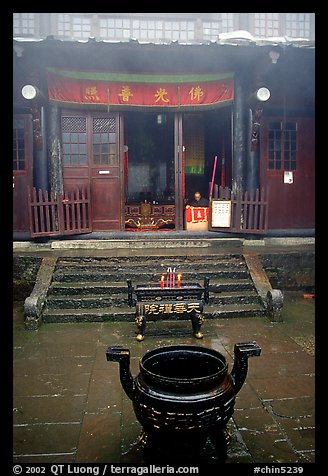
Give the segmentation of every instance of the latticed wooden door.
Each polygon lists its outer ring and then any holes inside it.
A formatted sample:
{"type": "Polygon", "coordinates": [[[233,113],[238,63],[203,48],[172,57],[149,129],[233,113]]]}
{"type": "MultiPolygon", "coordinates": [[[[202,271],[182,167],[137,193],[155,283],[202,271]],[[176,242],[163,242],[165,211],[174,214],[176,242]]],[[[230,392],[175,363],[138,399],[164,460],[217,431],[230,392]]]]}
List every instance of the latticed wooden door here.
{"type": "Polygon", "coordinates": [[[122,220],[121,177],[121,167],[119,157],[119,123],[118,116],[99,113],[80,114],[72,112],[62,114],[62,136],[64,180],[64,190],[89,187],[91,204],[91,223],[93,231],[108,231],[120,229],[122,220]]]}
{"type": "Polygon", "coordinates": [[[121,228],[122,205],[119,154],[119,149],[118,118],[115,116],[104,117],[100,116],[91,117],[91,159],[90,163],[92,210],[93,231],[101,231],[116,230],[121,228]]]}
{"type": "Polygon", "coordinates": [[[31,140],[32,134],[32,116],[20,114],[14,116],[13,121],[13,231],[21,232],[25,232],[29,230],[28,211],[27,194],[28,186],[32,186],[33,177],[32,156],[32,144],[31,140]]]}

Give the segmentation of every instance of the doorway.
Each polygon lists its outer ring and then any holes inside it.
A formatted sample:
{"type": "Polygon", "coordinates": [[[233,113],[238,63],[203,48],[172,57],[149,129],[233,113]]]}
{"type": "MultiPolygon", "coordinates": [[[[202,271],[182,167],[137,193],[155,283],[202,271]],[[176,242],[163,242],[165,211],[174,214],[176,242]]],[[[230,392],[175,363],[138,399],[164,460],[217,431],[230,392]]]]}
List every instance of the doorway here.
{"type": "Polygon", "coordinates": [[[185,174],[185,200],[187,201],[193,198],[195,192],[199,191],[203,197],[209,198],[210,184],[213,174],[213,169],[215,156],[218,157],[214,180],[215,184],[231,188],[232,174],[232,151],[231,106],[214,110],[198,113],[186,113],[183,117],[184,168],[185,174]]]}
{"type": "Polygon", "coordinates": [[[313,161],[314,139],[314,123],[312,118],[289,117],[268,117],[264,117],[261,135],[261,162],[260,167],[261,185],[270,188],[269,201],[269,208],[268,229],[306,228],[315,228],[315,186],[313,161]]]}
{"type": "Polygon", "coordinates": [[[208,199],[213,172],[214,157],[218,156],[214,183],[218,186],[231,187],[232,140],[231,115],[231,106],[209,111],[178,113],[147,113],[129,112],[124,115],[124,174],[125,230],[161,230],[184,229],[184,207],[197,190],[208,199]]]}
{"type": "Polygon", "coordinates": [[[215,178],[215,184],[231,187],[232,125],[232,108],[228,106],[212,110],[180,113],[174,112],[145,112],[127,111],[123,114],[93,112],[85,113],[65,111],[62,116],[63,174],[65,191],[78,187],[90,187],[91,201],[92,231],[109,231],[123,229],[127,231],[162,230],[182,230],[184,226],[184,207],[189,199],[199,190],[204,197],[209,198],[209,187],[213,172],[214,157],[218,156],[215,178]]]}
{"type": "Polygon", "coordinates": [[[118,114],[107,114],[99,112],[83,113],[64,111],[62,115],[61,122],[63,157],[63,169],[64,191],[67,192],[73,189],[90,188],[92,214],[91,219],[93,231],[109,231],[121,229],[121,195],[121,170],[119,150],[119,144],[120,128],[118,114]]]}
{"type": "Polygon", "coordinates": [[[125,128],[125,146],[124,150],[127,155],[128,166],[127,183],[127,190],[126,203],[133,203],[147,201],[153,203],[174,203],[174,118],[172,114],[156,114],[152,113],[146,114],[130,113],[125,116],[124,124],[125,128]]]}
{"type": "Polygon", "coordinates": [[[125,229],[130,230],[169,230],[175,228],[175,174],[174,137],[174,113],[145,113],[129,112],[124,115],[124,168],[125,190],[124,194],[125,208],[125,229]]]}
{"type": "Polygon", "coordinates": [[[13,231],[22,232],[29,232],[29,226],[28,191],[28,187],[32,187],[33,179],[33,160],[32,137],[32,119],[31,115],[25,114],[15,114],[13,120],[13,231]]]}

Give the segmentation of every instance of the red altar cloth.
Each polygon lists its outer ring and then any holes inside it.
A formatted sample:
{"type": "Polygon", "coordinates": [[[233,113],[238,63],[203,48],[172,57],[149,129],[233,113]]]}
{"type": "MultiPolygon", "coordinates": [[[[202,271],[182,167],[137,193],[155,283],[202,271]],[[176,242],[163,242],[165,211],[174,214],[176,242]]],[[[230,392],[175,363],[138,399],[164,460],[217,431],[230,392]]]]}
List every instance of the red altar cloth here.
{"type": "Polygon", "coordinates": [[[208,207],[196,207],[188,206],[190,207],[186,207],[185,214],[186,222],[198,223],[199,222],[206,222],[208,221],[209,209],[208,207]]]}

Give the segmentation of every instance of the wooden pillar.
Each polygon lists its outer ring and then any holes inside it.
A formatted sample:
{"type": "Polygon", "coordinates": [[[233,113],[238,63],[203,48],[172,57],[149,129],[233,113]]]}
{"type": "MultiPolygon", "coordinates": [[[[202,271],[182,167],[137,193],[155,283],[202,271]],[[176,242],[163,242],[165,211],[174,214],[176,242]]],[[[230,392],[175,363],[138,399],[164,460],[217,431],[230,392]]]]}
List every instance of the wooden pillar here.
{"type": "Polygon", "coordinates": [[[245,96],[246,94],[244,83],[240,73],[237,73],[235,79],[235,90],[234,95],[235,95],[233,111],[233,143],[232,166],[232,191],[235,193],[243,192],[245,184],[246,153],[247,149],[246,126],[245,96]]]}
{"type": "Polygon", "coordinates": [[[41,106],[40,108],[37,108],[37,118],[33,118],[33,121],[38,121],[38,127],[34,129],[34,158],[33,156],[34,164],[34,185],[37,189],[48,190],[49,183],[48,182],[48,173],[47,150],[47,137],[46,118],[45,107],[41,106]]]}
{"type": "Polygon", "coordinates": [[[258,119],[250,107],[247,111],[247,155],[246,178],[246,190],[252,192],[259,188],[259,170],[260,166],[259,161],[258,132],[259,126],[257,123],[258,119]]]}
{"type": "Polygon", "coordinates": [[[174,136],[175,146],[174,162],[175,172],[175,224],[176,230],[183,230],[184,199],[183,192],[184,187],[183,186],[184,174],[182,156],[183,152],[182,131],[182,114],[178,113],[175,116],[174,136]]]}
{"type": "Polygon", "coordinates": [[[50,185],[50,191],[56,194],[59,193],[63,193],[63,176],[62,161],[61,138],[60,113],[60,110],[57,105],[50,105],[49,108],[48,122],[49,136],[49,163],[50,185]]]}

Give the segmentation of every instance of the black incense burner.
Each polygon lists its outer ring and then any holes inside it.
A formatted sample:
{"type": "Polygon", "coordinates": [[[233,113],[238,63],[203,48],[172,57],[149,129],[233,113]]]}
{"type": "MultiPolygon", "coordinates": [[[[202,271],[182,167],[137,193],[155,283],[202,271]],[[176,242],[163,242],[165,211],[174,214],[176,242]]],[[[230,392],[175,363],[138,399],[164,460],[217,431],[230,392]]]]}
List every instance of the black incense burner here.
{"type": "Polygon", "coordinates": [[[197,458],[209,438],[219,460],[225,460],[227,449],[227,435],[226,426],[234,411],[235,399],[247,376],[249,357],[261,355],[261,347],[255,342],[235,343],[234,352],[234,363],[231,373],[228,373],[228,365],[224,356],[218,351],[200,346],[186,345],[176,345],[163,347],[147,352],[139,362],[139,374],[133,378],[130,371],[130,350],[117,346],[110,346],[106,352],[107,360],[120,363],[120,379],[123,389],[132,402],[135,414],[144,429],[143,438],[145,453],[151,459],[161,458],[169,463],[174,454],[178,461],[184,459],[187,454],[197,458]]]}
{"type": "Polygon", "coordinates": [[[169,268],[165,276],[163,273],[158,284],[140,284],[133,287],[130,279],[127,280],[128,290],[128,303],[130,307],[135,306],[135,322],[137,326],[137,341],[144,341],[147,320],[171,319],[173,316],[177,319],[190,319],[194,336],[198,339],[203,339],[203,334],[201,331],[201,327],[205,320],[205,306],[209,301],[209,278],[204,277],[204,285],[197,283],[190,283],[182,282],[182,274],[175,273],[175,269],[169,268]],[[134,293],[136,297],[136,302],[133,298],[134,293]]]}

